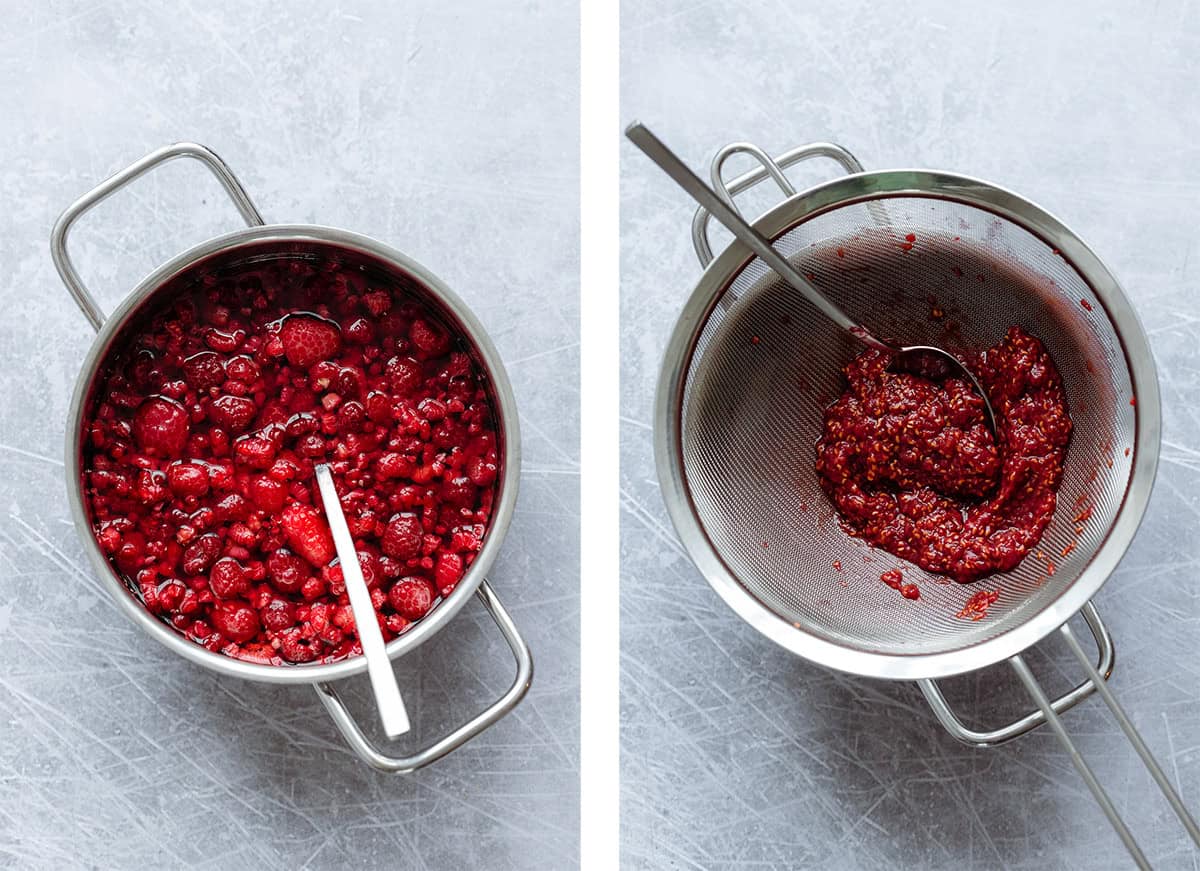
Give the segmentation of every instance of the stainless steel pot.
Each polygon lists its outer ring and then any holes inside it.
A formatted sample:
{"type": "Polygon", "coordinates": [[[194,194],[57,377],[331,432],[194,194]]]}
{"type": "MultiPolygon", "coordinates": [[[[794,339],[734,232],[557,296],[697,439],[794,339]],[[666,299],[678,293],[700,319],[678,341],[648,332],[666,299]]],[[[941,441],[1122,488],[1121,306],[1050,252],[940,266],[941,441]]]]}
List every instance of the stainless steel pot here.
{"type": "Polygon", "coordinates": [[[499,355],[477,319],[458,296],[420,264],[376,240],[340,229],[308,225],[267,224],[229,168],[210,150],[194,143],[178,143],[157,150],[106,180],[71,205],[52,228],[52,258],[73,299],[98,333],[77,377],[66,428],[66,480],[71,509],[82,546],[95,570],[125,614],[152,637],[186,659],[221,674],[262,682],[312,685],[351,748],[369,765],[386,772],[412,772],[446,755],[499,720],[517,705],[529,688],[534,667],[528,646],[485,578],[501,547],[516,501],[520,467],[518,417],[512,390],[499,355]],[[421,295],[472,343],[477,360],[486,369],[493,395],[502,456],[492,517],[481,551],[454,591],[421,621],[387,645],[388,657],[394,660],[411,652],[444,627],[474,594],[492,618],[515,656],[517,673],[509,689],[484,711],[417,752],[397,757],[376,746],[353,718],[333,683],[366,672],[367,662],[361,655],[331,664],[272,666],[238,660],[209,650],[190,641],[150,614],[102,553],[89,523],[82,493],[81,435],[89,398],[99,367],[127,324],[158,294],[171,292],[173,282],[221,259],[333,249],[396,277],[421,295]],[[81,215],[157,165],[181,157],[196,159],[215,175],[249,226],[203,242],[154,270],[107,317],[82,281],[67,252],[68,232],[81,215]]]}

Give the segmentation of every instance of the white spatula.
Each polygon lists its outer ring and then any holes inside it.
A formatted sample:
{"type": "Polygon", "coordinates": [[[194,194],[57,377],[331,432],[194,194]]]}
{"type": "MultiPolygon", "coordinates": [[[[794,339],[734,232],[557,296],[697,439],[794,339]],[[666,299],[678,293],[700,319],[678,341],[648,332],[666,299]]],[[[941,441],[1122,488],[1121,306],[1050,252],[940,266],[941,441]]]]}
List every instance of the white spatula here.
{"type": "Polygon", "coordinates": [[[410,731],[410,723],[385,646],[368,588],[362,574],[355,547],[342,510],[329,467],[325,464],[317,464],[315,468],[317,481],[337,552],[363,653],[367,660],[368,671],[384,730],[390,739],[410,731]]]}

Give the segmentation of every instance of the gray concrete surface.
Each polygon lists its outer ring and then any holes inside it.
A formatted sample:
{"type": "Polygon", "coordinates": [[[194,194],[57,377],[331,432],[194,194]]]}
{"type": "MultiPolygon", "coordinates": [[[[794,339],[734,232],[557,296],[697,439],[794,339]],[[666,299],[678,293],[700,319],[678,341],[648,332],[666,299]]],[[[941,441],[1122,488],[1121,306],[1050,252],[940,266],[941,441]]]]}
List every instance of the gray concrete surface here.
{"type": "MultiPolygon", "coordinates": [[[[1194,218],[1200,191],[1200,97],[1197,90],[1200,8],[1177,0],[1148,4],[1080,3],[714,3],[671,0],[659,4],[624,3],[622,25],[622,115],[646,122],[698,168],[729,140],[749,139],[774,152],[811,140],[832,139],[850,148],[870,168],[925,165],[984,177],[1022,192],[1066,220],[1114,268],[1145,322],[1158,364],[1164,403],[1164,442],[1157,487],[1136,543],[1096,600],[1117,641],[1116,692],[1194,811],[1200,811],[1200,584],[1196,580],[1200,490],[1200,310],[1194,218]]],[[[1036,733],[1002,749],[980,752],[958,745],[936,724],[915,687],[848,678],[807,664],[755,633],[718,600],[681,551],[661,503],[651,457],[651,398],[666,337],[699,272],[688,237],[692,208],[672,184],[627,143],[622,148],[622,440],[622,732],[623,855],[626,868],[1046,869],[1130,867],[1129,859],[1051,734],[1036,733]]],[[[1104,707],[1096,699],[1067,716],[1068,725],[1157,868],[1196,868],[1198,857],[1104,707]]],[[[996,669],[948,684],[953,702],[985,724],[1017,711],[1022,693],[1009,673],[996,669]]],[[[1030,660],[1053,690],[1075,677],[1062,643],[1052,643],[1030,660]]],[[[799,184],[820,181],[835,169],[814,163],[793,175],[799,184]]]]}
{"type": "MultiPolygon", "coordinates": [[[[578,861],[578,387],[578,17],[572,5],[548,2],[409,3],[88,3],[4,2],[0,57],[3,215],[0,219],[0,464],[0,867],[408,868],[568,868],[578,861]],[[105,176],[164,143],[187,138],[212,146],[239,174],[268,220],[326,223],[373,235],[412,255],[448,282],[480,316],[507,364],[521,411],[524,451],[521,499],[492,581],[533,648],[538,672],[530,696],[513,714],[442,763],[408,778],[375,774],[351,756],[311,691],[225,680],[172,656],[121,616],[86,569],[65,502],[61,454],[70,387],[92,335],[53,271],[47,248],[51,224],[62,208],[105,176]]],[[[237,215],[201,167],[177,162],[85,217],[73,242],[83,274],[109,308],[147,271],[190,244],[236,226],[237,215]]],[[[415,722],[413,741],[427,740],[489,703],[511,680],[512,658],[480,607],[474,603],[399,669],[415,722]]],[[[364,681],[352,688],[359,714],[368,712],[364,681]]]]}

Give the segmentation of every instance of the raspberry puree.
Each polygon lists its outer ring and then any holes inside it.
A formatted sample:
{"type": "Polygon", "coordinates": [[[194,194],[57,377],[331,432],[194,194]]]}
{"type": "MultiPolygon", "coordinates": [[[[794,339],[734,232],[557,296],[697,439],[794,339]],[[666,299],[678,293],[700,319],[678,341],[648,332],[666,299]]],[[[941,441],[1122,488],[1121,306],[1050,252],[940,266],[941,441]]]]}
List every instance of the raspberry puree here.
{"type": "Polygon", "coordinates": [[[323,260],[283,259],[211,270],[192,286],[126,329],[96,376],[83,438],[84,493],[94,532],[102,550],[149,610],[196,643],[233,657],[270,664],[326,662],[361,653],[351,610],[312,472],[315,462],[329,462],[385,639],[391,640],[421,618],[454,588],[482,545],[491,512],[498,469],[498,447],[485,374],[467,351],[468,345],[396,280],[376,280],[330,256],[323,260]]]}
{"type": "Polygon", "coordinates": [[[963,583],[1015,567],[1036,545],[1053,514],[1067,445],[1072,427],[1059,373],[1039,341],[1013,326],[1000,343],[979,355],[970,366],[985,388],[997,418],[997,439],[988,430],[983,403],[967,381],[954,378],[936,381],[915,374],[887,371],[890,355],[873,349],[863,352],[845,367],[849,388],[825,413],[824,432],[818,443],[816,468],[822,488],[834,503],[846,531],[923,568],[963,583]]]}

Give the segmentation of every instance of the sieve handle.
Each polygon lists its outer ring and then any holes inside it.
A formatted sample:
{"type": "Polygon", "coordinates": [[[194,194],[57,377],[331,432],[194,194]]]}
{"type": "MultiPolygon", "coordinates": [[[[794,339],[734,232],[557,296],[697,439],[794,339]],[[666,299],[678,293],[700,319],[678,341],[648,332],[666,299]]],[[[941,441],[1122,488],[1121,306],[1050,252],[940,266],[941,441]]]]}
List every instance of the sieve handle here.
{"type": "Polygon", "coordinates": [[[399,757],[390,755],[377,747],[363,731],[332,684],[326,683],[314,684],[318,696],[351,748],[365,762],[380,771],[391,773],[410,773],[442,758],[501,719],[519,703],[529,689],[533,673],[533,664],[530,650],[509,615],[485,579],[476,595],[498,627],[516,659],[517,674],[508,690],[488,708],[434,743],[411,755],[399,757]]]}
{"type": "Polygon", "coordinates": [[[200,161],[215,175],[248,225],[257,226],[266,223],[240,182],[224,162],[213,152],[204,146],[187,142],[180,142],[160,148],[113,175],[71,204],[56,221],[51,234],[51,255],[59,275],[76,303],[94,329],[99,330],[105,319],[105,314],[85,285],[68,253],[67,242],[69,231],[78,218],[95,206],[156,166],[177,158],[186,157],[200,161]]]}
{"type": "MultiPolygon", "coordinates": [[[[739,213],[733,197],[769,178],[774,180],[786,197],[796,196],[796,191],[782,170],[802,161],[816,157],[824,157],[837,161],[848,174],[863,172],[864,168],[854,155],[842,146],[828,142],[816,142],[797,147],[773,158],[760,148],[750,143],[738,142],[723,147],[712,160],[711,173],[713,187],[720,198],[729,206],[739,213]],[[724,164],[732,155],[740,153],[751,155],[761,166],[726,182],[723,175],[724,164]]],[[[702,267],[707,267],[713,257],[708,231],[713,215],[701,206],[695,213],[692,224],[693,245],[702,267]]]]}
{"type": "MultiPolygon", "coordinates": [[[[967,745],[983,748],[993,747],[1018,737],[1046,722],[1045,713],[1039,709],[1031,712],[1023,717],[1004,726],[986,731],[977,731],[966,726],[952,709],[934,679],[925,679],[917,682],[938,721],[954,738],[967,745]]],[[[1090,601],[1080,610],[1089,627],[1098,647],[1098,661],[1094,670],[1105,681],[1111,675],[1115,660],[1115,650],[1111,636],[1094,605],[1090,601]]],[[[1064,713],[1097,690],[1095,682],[1089,678],[1051,703],[1054,713],[1064,713]]]]}
{"type": "MultiPolygon", "coordinates": [[[[1126,824],[1070,736],[1036,679],[1021,656],[1017,655],[1010,659],[1010,664],[1043,714],[1073,763],[1138,867],[1147,869],[1151,867],[1126,824]]],[[[1164,796],[1183,825],[1193,843],[1200,848],[1200,827],[1190,813],[1121,706],[1078,642],[1069,626],[1064,624],[1060,629],[1070,647],[1164,796]]]]}

